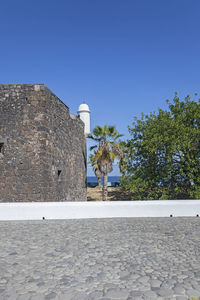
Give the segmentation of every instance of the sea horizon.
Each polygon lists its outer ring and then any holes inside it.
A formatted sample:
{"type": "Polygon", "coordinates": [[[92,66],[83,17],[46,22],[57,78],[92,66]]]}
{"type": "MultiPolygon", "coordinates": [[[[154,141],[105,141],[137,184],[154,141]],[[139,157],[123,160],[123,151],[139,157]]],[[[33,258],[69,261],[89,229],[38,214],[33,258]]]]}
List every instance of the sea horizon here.
{"type": "MultiPolygon", "coordinates": [[[[119,182],[120,178],[122,177],[120,176],[108,176],[108,182],[119,182]]],[[[95,176],[87,176],[87,182],[92,183],[97,183],[97,177],[95,176]]],[[[102,176],[101,181],[103,184],[103,178],[102,176]]]]}

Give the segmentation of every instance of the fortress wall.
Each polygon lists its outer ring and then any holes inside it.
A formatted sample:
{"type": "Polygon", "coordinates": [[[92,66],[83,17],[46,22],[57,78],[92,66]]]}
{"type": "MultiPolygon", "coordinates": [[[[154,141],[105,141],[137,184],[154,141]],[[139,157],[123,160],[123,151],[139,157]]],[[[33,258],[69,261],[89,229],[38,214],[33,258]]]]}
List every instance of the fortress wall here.
{"type": "Polygon", "coordinates": [[[48,116],[51,121],[49,125],[51,135],[49,149],[50,147],[51,157],[49,163],[54,180],[56,193],[56,201],[63,201],[63,199],[70,201],[86,201],[87,197],[86,190],[86,143],[84,135],[84,123],[78,118],[72,118],[68,112],[66,115],[66,106],[53,94],[49,90],[48,100],[49,98],[48,116]]]}
{"type": "Polygon", "coordinates": [[[86,174],[86,169],[84,157],[85,153],[85,141],[83,131],[83,124],[79,119],[71,120],[68,107],[47,88],[43,85],[0,85],[0,202],[53,201],[67,201],[86,200],[86,188],[85,184],[86,174]]]}

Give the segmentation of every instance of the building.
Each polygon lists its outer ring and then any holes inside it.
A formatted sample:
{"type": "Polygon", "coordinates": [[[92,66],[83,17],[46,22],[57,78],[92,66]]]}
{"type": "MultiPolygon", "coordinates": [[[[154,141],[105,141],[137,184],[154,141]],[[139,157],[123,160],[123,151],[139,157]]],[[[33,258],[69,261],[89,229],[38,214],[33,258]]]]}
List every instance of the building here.
{"type": "Polygon", "coordinates": [[[70,114],[67,106],[43,84],[4,84],[0,86],[0,202],[19,202],[42,201],[86,201],[86,140],[84,134],[84,124],[79,117],[70,114]]]}
{"type": "Polygon", "coordinates": [[[84,133],[86,138],[89,136],[90,132],[90,110],[87,104],[86,103],[82,103],[79,107],[77,112],[78,114],[78,115],[85,125],[84,129],[84,133]]]}

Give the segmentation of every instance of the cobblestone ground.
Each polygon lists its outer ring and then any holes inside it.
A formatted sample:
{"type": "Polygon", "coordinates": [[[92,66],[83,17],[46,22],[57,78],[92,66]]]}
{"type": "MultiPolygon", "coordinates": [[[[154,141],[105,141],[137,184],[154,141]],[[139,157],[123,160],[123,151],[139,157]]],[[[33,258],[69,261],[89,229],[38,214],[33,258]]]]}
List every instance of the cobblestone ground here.
{"type": "Polygon", "coordinates": [[[48,220],[34,221],[0,222],[0,299],[35,300],[49,299],[74,300],[111,300],[118,299],[122,300],[153,299],[174,299],[181,300],[200,297],[200,218],[122,218],[120,219],[102,219],[64,220],[52,221],[48,220]]]}

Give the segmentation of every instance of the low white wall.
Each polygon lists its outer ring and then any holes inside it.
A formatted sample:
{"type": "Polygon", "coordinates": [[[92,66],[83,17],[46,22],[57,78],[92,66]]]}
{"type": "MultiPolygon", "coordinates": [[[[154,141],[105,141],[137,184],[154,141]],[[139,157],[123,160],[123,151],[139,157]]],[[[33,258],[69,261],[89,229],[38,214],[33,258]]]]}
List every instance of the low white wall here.
{"type": "Polygon", "coordinates": [[[200,200],[162,200],[158,201],[126,201],[104,202],[42,202],[20,203],[0,203],[0,220],[38,220],[43,218],[48,219],[68,219],[91,218],[103,218],[126,217],[169,217],[170,215],[177,216],[193,216],[200,215],[200,200]]]}

